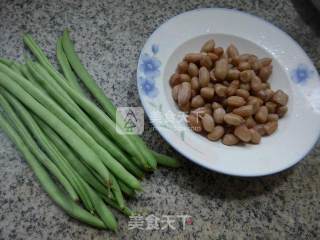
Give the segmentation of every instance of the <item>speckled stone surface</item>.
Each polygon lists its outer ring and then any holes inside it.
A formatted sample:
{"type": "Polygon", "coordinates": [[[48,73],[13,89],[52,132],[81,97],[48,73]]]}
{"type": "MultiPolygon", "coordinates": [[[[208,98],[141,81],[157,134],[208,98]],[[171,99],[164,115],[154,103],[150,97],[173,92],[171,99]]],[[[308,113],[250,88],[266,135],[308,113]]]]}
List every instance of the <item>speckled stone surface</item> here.
{"type": "MultiPolygon", "coordinates": [[[[293,168],[274,176],[252,179],[235,178],[208,171],[183,159],[155,132],[151,130],[148,120],[146,130],[143,136],[150,147],[159,151],[173,155],[183,161],[183,167],[178,170],[162,169],[147,177],[143,183],[145,191],[132,200],[128,201],[129,206],[146,214],[152,213],[158,216],[180,214],[187,214],[192,216],[193,223],[182,230],[181,226],[174,230],[128,230],[128,221],[123,215],[116,214],[119,221],[118,233],[96,230],[70,218],[52,202],[40,187],[34,175],[6,136],[0,131],[0,239],[52,239],[56,240],[65,239],[226,239],[320,239],[320,148],[319,143],[302,162],[293,168]]],[[[69,27],[76,42],[76,47],[84,63],[109,97],[119,106],[140,106],[137,90],[135,74],[139,53],[148,36],[159,26],[168,19],[180,13],[197,8],[210,7],[236,8],[259,16],[271,22],[285,31],[299,43],[320,69],[320,15],[308,1],[288,0],[228,0],[206,1],[193,0],[183,1],[168,1],[156,0],[152,1],[68,0],[39,1],[21,0],[0,0],[0,56],[22,59],[24,49],[21,39],[22,33],[31,32],[50,57],[54,57],[55,41],[65,27],[69,27]]]]}

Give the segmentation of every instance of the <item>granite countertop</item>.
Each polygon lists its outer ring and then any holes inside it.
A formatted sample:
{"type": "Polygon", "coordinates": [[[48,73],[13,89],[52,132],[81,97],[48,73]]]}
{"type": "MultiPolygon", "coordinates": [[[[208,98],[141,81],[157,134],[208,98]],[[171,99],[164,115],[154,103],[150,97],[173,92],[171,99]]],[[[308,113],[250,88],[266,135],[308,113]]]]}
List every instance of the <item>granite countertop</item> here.
{"type": "MultiPolygon", "coordinates": [[[[97,239],[262,239],[315,239],[320,237],[320,146],[319,143],[300,164],[277,175],[250,179],[231,177],[208,171],[184,159],[171,148],[151,127],[147,119],[147,125],[143,137],[151,148],[171,155],[183,161],[183,168],[176,170],[162,168],[146,178],[143,182],[144,192],[128,202],[129,206],[147,215],[152,214],[162,219],[165,215],[189,214],[192,218],[183,230],[181,225],[176,225],[176,229],[156,230],[128,230],[128,219],[118,213],[119,227],[118,233],[96,230],[68,217],[63,211],[52,202],[40,187],[33,173],[5,135],[0,131],[0,239],[97,239]]],[[[308,1],[291,0],[227,0],[205,1],[196,0],[178,1],[155,0],[151,1],[69,0],[36,1],[26,0],[0,0],[0,56],[22,59],[24,49],[21,38],[23,33],[31,32],[52,58],[55,54],[55,41],[65,27],[70,27],[77,49],[83,61],[108,96],[119,106],[142,106],[138,97],[135,74],[139,53],[149,35],[166,20],[180,13],[197,8],[212,7],[236,8],[259,16],[271,22],[291,35],[302,47],[320,69],[320,15],[308,1]]]]}

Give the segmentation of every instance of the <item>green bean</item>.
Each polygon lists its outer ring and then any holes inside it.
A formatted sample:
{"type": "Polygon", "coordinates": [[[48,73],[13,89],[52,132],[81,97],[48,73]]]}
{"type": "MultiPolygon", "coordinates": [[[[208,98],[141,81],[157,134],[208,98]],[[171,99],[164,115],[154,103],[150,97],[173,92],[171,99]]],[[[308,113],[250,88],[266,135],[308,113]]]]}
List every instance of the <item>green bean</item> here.
{"type": "MultiPolygon", "coordinates": [[[[120,116],[116,120],[116,107],[112,103],[106,96],[103,91],[99,88],[94,80],[82,64],[80,60],[75,51],[74,46],[69,36],[69,33],[66,29],[63,34],[62,43],[65,54],[75,72],[92,94],[97,100],[104,110],[110,117],[114,122],[119,121],[121,123],[117,126],[124,126],[123,120],[120,116]]],[[[148,150],[148,149],[143,141],[139,137],[132,135],[128,138],[131,138],[133,143],[138,147],[152,169],[156,168],[157,163],[155,159],[152,154],[148,150]]]]}
{"type": "Polygon", "coordinates": [[[68,93],[83,109],[89,114],[102,126],[119,145],[123,150],[128,152],[132,155],[136,157],[143,165],[147,169],[151,168],[156,169],[156,161],[145,146],[141,139],[137,138],[135,143],[131,138],[127,136],[122,133],[118,134],[115,129],[115,123],[102,111],[98,108],[81,94],[74,90],[74,95],[69,91],[71,87],[68,89],[69,86],[62,75],[57,71],[55,69],[49,61],[41,49],[37,45],[30,35],[25,35],[23,39],[25,43],[36,57],[41,64],[68,93]],[[144,158],[147,153],[146,159],[151,162],[150,167],[144,158]],[[144,147],[144,151],[140,152],[141,150],[141,146],[144,147]],[[141,145],[137,147],[136,142],[141,145]],[[98,110],[101,113],[97,113],[98,110]],[[101,116],[95,116],[98,114],[101,116]],[[93,114],[92,112],[97,112],[93,114]]]}
{"type": "Polygon", "coordinates": [[[22,104],[17,100],[9,93],[6,91],[0,91],[6,98],[14,108],[15,110],[23,120],[25,124],[26,124],[33,135],[44,150],[55,163],[64,175],[70,182],[79,195],[81,199],[87,208],[89,210],[93,210],[92,204],[87,194],[84,190],[82,185],[79,181],[77,174],[67,162],[63,156],[50,141],[44,134],[32,117],[22,104]]]}
{"type": "Polygon", "coordinates": [[[52,141],[58,149],[69,162],[72,166],[83,178],[89,184],[98,191],[104,194],[108,194],[108,191],[104,185],[99,181],[95,177],[75,154],[66,144],[60,137],[59,135],[54,132],[51,128],[35,115],[34,114],[34,118],[40,127],[42,129],[49,139],[53,140],[52,141]]]}
{"type": "Polygon", "coordinates": [[[70,42],[69,34],[67,30],[65,30],[63,34],[62,41],[62,43],[63,49],[66,55],[69,62],[76,73],[83,82],[85,85],[89,90],[97,99],[97,100],[101,105],[104,109],[112,109],[112,111],[107,112],[110,117],[113,121],[116,121],[116,110],[113,105],[111,101],[107,98],[106,97],[103,92],[94,82],[94,81],[91,76],[86,70],[81,63],[81,62],[77,55],[75,54],[74,47],[71,41],[70,42]]]}
{"type": "MultiPolygon", "coordinates": [[[[40,86],[29,70],[26,64],[23,64],[20,69],[20,70],[23,74],[26,79],[27,79],[32,83],[38,87],[40,87],[40,86]]],[[[26,61],[30,61],[32,60],[28,60],[26,61]]]]}
{"type": "MultiPolygon", "coordinates": [[[[87,144],[91,146],[109,169],[116,175],[130,186],[134,188],[140,188],[140,184],[138,180],[110,155],[108,151],[107,151],[96,142],[88,132],[93,133],[95,132],[94,124],[90,124],[87,119],[85,114],[81,114],[81,110],[68,95],[60,87],[53,79],[50,80],[51,77],[41,65],[33,64],[35,65],[27,65],[31,71],[36,77],[38,81],[40,81],[42,86],[53,96],[55,100],[59,102],[73,118],[66,114],[64,118],[65,123],[72,129],[78,129],[78,133],[87,144]],[[84,128],[88,130],[87,132],[81,128],[80,124],[87,127],[84,128]],[[78,122],[74,121],[77,120],[78,122]]],[[[63,113],[55,106],[55,112],[57,113],[61,112],[60,115],[63,113]]]]}
{"type": "MultiPolygon", "coordinates": [[[[20,76],[4,65],[0,63],[0,71],[5,72],[9,74],[9,76],[4,74],[0,72],[0,85],[7,89],[9,91],[17,98],[21,101],[39,117],[43,120],[59,134],[75,151],[82,155],[89,165],[93,167],[106,181],[106,183],[109,183],[110,175],[103,164],[100,159],[82,139],[73,131],[68,127],[58,118],[37,101],[28,93],[24,90],[33,86],[21,76],[20,76]],[[16,83],[13,79],[21,82],[26,83],[24,89],[20,85],[16,83]]],[[[35,91],[44,99],[50,99],[45,95],[39,91],[35,91]]]]}
{"type": "Polygon", "coordinates": [[[119,186],[122,192],[124,192],[127,196],[134,197],[135,195],[135,191],[131,188],[127,186],[127,185],[120,181],[118,181],[119,186]]]}
{"type": "Polygon", "coordinates": [[[71,86],[80,93],[84,93],[83,92],[77,80],[77,78],[73,71],[63,50],[62,43],[62,37],[59,37],[57,41],[56,52],[58,62],[62,70],[65,77],[68,81],[70,85],[71,86]]]}
{"type": "Polygon", "coordinates": [[[96,212],[100,217],[107,227],[112,230],[115,231],[117,227],[117,222],[112,213],[97,193],[95,193],[87,183],[83,181],[84,182],[82,182],[85,187],[86,191],[89,193],[91,201],[94,203],[94,206],[96,210],[96,212]]]}
{"type": "Polygon", "coordinates": [[[181,166],[181,162],[175,159],[163,154],[158,153],[152,150],[151,149],[152,155],[153,153],[159,165],[162,165],[168,167],[177,168],[181,166]]]}
{"type": "Polygon", "coordinates": [[[92,215],[88,212],[80,207],[69,198],[64,195],[54,183],[51,179],[46,171],[37,160],[19,136],[6,120],[0,115],[0,127],[16,145],[34,172],[40,183],[43,188],[57,205],[58,205],[63,209],[71,216],[81,221],[98,228],[106,228],[105,224],[98,218],[92,215]]]}
{"type": "Polygon", "coordinates": [[[9,118],[12,124],[15,125],[15,128],[22,139],[30,150],[37,158],[46,167],[49,172],[57,178],[62,185],[66,191],[74,201],[80,201],[77,194],[70,183],[61,172],[57,167],[46,155],[40,148],[21,121],[16,114],[5,98],[3,97],[4,89],[0,89],[2,95],[0,95],[0,103],[2,108],[5,112],[9,118]]]}
{"type": "Polygon", "coordinates": [[[126,206],[124,208],[120,208],[120,207],[117,202],[110,198],[104,195],[100,195],[105,202],[114,208],[116,208],[117,209],[123,213],[128,216],[132,216],[133,215],[133,211],[126,206]]]}
{"type": "Polygon", "coordinates": [[[113,175],[111,175],[113,184],[111,188],[113,194],[115,199],[117,202],[120,208],[123,209],[125,206],[125,201],[122,194],[120,187],[117,180],[116,179],[113,175]]]}
{"type": "Polygon", "coordinates": [[[2,63],[9,67],[10,67],[13,62],[13,61],[8,59],[2,58],[0,58],[0,63],[2,63]]]}

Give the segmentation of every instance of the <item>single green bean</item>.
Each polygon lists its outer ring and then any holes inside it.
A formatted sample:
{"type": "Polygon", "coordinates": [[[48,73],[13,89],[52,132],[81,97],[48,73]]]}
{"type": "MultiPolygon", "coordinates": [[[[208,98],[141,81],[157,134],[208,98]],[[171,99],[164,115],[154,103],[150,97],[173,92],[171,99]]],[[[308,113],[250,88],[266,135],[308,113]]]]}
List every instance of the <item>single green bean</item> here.
{"type": "MultiPolygon", "coordinates": [[[[96,154],[77,134],[68,127],[63,122],[37,101],[27,92],[23,90],[29,88],[39,90],[30,85],[31,83],[4,65],[0,63],[0,85],[7,89],[9,91],[17,98],[21,101],[39,117],[43,120],[59,134],[68,144],[86,160],[88,164],[94,168],[106,181],[106,183],[110,183],[110,175],[98,156],[96,154]],[[13,80],[13,79],[18,81],[24,83],[24,89],[20,85],[13,80]],[[1,72],[1,71],[9,74],[7,75],[1,72]]],[[[35,91],[44,99],[49,99],[46,95],[39,91],[35,91]]]]}
{"type": "Polygon", "coordinates": [[[81,221],[98,228],[106,228],[105,224],[99,219],[80,207],[69,198],[64,195],[51,179],[45,169],[41,165],[15,131],[5,119],[0,115],[0,127],[16,145],[32,169],[38,179],[40,183],[43,188],[57,205],[58,205],[63,209],[71,216],[81,221]]]}
{"type": "Polygon", "coordinates": [[[111,188],[111,190],[113,194],[116,201],[121,209],[123,209],[125,206],[125,201],[123,196],[119,185],[117,180],[116,179],[113,175],[111,175],[113,184],[111,188]]]}
{"type": "Polygon", "coordinates": [[[0,95],[0,104],[2,108],[5,112],[13,125],[14,125],[17,132],[30,150],[41,162],[47,169],[51,174],[57,178],[66,191],[74,201],[79,201],[78,195],[70,183],[57,167],[46,155],[40,148],[24,125],[18,117],[8,102],[4,97],[3,94],[5,90],[1,88],[0,91],[2,95],[0,95]]]}
{"type": "Polygon", "coordinates": [[[122,192],[124,192],[127,196],[134,197],[135,195],[135,191],[133,189],[129,187],[121,181],[118,181],[119,186],[122,192]]]}
{"type": "Polygon", "coordinates": [[[80,93],[83,93],[83,91],[81,88],[76,76],[73,71],[63,50],[62,43],[62,37],[59,37],[57,41],[56,52],[58,62],[62,70],[65,77],[68,81],[70,85],[71,86],[80,93]]]}
{"type": "Polygon", "coordinates": [[[155,157],[159,165],[165,166],[168,167],[177,168],[181,166],[181,162],[175,159],[163,154],[158,153],[152,150],[151,151],[152,153],[155,157]]]}

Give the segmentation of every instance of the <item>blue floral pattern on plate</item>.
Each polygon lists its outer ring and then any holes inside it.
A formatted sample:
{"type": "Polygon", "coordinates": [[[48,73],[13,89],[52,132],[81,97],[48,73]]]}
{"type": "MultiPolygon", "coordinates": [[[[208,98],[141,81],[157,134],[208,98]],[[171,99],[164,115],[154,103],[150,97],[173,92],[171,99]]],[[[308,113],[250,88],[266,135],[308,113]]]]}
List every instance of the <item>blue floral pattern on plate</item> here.
{"type": "Polygon", "coordinates": [[[139,75],[138,77],[139,87],[144,95],[148,97],[153,98],[157,97],[158,93],[158,89],[157,89],[155,80],[160,74],[160,72],[161,62],[157,59],[156,55],[159,51],[159,47],[156,43],[151,46],[151,50],[152,54],[144,53],[141,56],[139,63],[139,75]]]}
{"type": "Polygon", "coordinates": [[[310,69],[308,65],[303,64],[299,64],[291,73],[291,77],[294,82],[298,84],[302,85],[306,84],[308,80],[314,73],[314,71],[310,69]]]}

